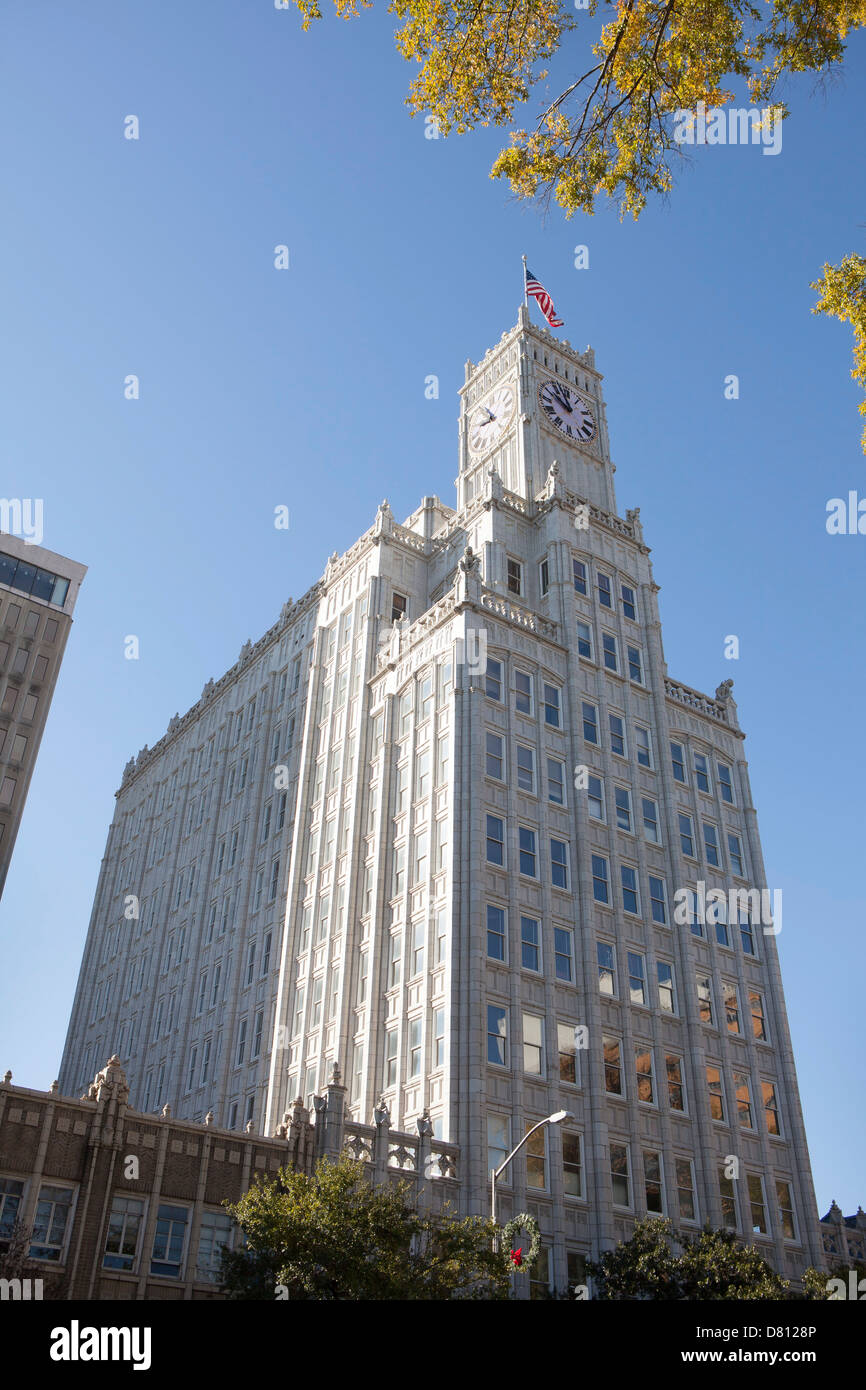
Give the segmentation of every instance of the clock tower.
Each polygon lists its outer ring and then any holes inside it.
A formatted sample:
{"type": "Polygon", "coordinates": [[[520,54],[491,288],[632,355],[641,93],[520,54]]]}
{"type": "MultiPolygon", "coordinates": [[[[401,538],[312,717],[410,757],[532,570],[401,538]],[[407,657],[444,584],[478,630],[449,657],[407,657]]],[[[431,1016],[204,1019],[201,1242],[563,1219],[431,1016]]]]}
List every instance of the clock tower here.
{"type": "Polygon", "coordinates": [[[465,383],[460,392],[460,472],[457,482],[459,507],[465,507],[480,494],[492,467],[505,489],[529,501],[541,490],[552,463],[557,462],[566,489],[608,512],[617,512],[601,381],[591,346],[581,353],[530,321],[528,306],[522,305],[517,324],[477,365],[467,361],[465,383]]]}

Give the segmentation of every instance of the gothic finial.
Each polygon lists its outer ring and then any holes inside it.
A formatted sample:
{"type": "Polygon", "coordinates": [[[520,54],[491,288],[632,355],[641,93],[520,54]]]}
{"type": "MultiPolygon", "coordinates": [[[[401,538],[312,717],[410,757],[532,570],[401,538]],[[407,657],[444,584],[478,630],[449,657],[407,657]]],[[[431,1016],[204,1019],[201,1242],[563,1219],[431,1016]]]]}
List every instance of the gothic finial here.
{"type": "Polygon", "coordinates": [[[214,1113],[210,1109],[205,1116],[205,1126],[212,1126],[214,1119],[214,1113]]]}
{"type": "Polygon", "coordinates": [[[171,1119],[171,1107],[167,1102],[163,1107],[161,1113],[161,1117],[164,1119],[171,1119]]]}

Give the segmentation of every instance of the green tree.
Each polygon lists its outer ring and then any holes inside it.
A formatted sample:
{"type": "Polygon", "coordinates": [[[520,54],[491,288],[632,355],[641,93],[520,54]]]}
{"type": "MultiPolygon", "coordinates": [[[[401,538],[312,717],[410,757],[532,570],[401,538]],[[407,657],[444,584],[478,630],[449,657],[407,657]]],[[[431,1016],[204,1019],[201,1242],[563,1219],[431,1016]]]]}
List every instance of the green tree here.
{"type": "MultiPolygon", "coordinates": [[[[411,113],[433,116],[441,133],[464,132],[478,126],[511,126],[510,143],[496,158],[490,176],[506,180],[517,197],[558,204],[566,215],[595,213],[598,198],[617,201],[621,215],[639,216],[651,195],[667,195],[673,187],[673,171],[684,155],[674,114],[732,103],[739,88],[766,111],[766,120],[784,120],[789,108],[780,98],[783,80],[802,73],[826,81],[840,70],[849,33],[866,24],[866,0],[589,0],[585,9],[561,0],[390,0],[387,8],[402,24],[395,35],[398,51],[418,69],[406,97],[411,113]],[[550,100],[546,65],[562,50],[575,76],[550,100]],[[533,122],[521,128],[517,112],[543,89],[546,93],[533,122]],[[594,27],[581,49],[582,12],[594,27]]],[[[866,390],[866,353],[863,258],[852,254],[835,267],[825,265],[816,312],[853,323],[855,333],[855,379],[866,390]]],[[[295,0],[306,28],[323,14],[318,0],[295,0]]],[[[333,0],[338,14],[349,19],[372,0],[333,0]]]]}
{"type": "Polygon", "coordinates": [[[636,1224],[632,1237],[587,1266],[596,1284],[598,1298],[615,1301],[660,1300],[783,1300],[789,1283],[777,1275],[754,1246],[739,1244],[731,1232],[705,1227],[696,1238],[675,1232],[669,1220],[649,1218],[636,1224]]]}
{"type": "Polygon", "coordinates": [[[477,1216],[459,1220],[450,1215],[432,1216],[417,1212],[410,1203],[408,1183],[377,1187],[369,1181],[367,1166],[344,1156],[336,1164],[322,1159],[311,1176],[285,1169],[272,1181],[260,1181],[236,1205],[226,1205],[246,1237],[246,1248],[223,1252],[222,1287],[232,1299],[397,1300],[507,1299],[510,1287],[508,1255],[493,1251],[494,1224],[477,1216]]]}

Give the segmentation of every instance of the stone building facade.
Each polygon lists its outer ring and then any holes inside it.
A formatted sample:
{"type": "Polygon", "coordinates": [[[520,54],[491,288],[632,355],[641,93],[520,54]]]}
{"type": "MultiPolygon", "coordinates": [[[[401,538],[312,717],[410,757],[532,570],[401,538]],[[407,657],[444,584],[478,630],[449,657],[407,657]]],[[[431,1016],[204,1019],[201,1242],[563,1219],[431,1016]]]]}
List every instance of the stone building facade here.
{"type": "Polygon", "coordinates": [[[8,1072],[0,1084],[0,1251],[7,1246],[17,1226],[25,1235],[26,1278],[43,1280],[43,1296],[91,1300],[178,1300],[219,1298],[220,1248],[232,1248],[240,1233],[223,1206],[225,1200],[236,1202],[257,1180],[272,1178],[282,1167],[309,1173],[320,1157],[336,1158],[344,1148],[366,1163],[374,1183],[407,1182],[411,1202],[431,1212],[457,1206],[458,1156],[455,1146],[435,1142],[426,1116],[407,1134],[392,1129],[387,1111],[379,1109],[373,1126],[346,1123],[344,1087],[333,1077],[311,1113],[298,1101],[272,1136],[224,1130],[208,1115],[203,1125],[173,1118],[167,1105],[158,1117],[131,1109],[125,1072],[114,1056],[79,1100],[61,1096],[56,1082],[49,1093],[13,1086],[8,1072]]]}
{"type": "Polygon", "coordinates": [[[866,1267],[866,1213],[860,1206],[855,1214],[845,1217],[834,1199],[827,1214],[821,1219],[820,1226],[824,1255],[824,1263],[830,1267],[843,1266],[852,1268],[856,1262],[866,1267]]]}
{"type": "Polygon", "coordinates": [[[530,323],[527,308],[479,364],[468,363],[461,395],[457,510],[428,496],[402,526],[383,502],[372,525],[235,665],[125,770],[98,887],[59,1083],[64,1092],[81,1086],[109,1051],[125,1058],[136,1105],[148,1112],[169,1101],[178,1115],[271,1133],[298,1096],[308,1108],[337,1063],[345,1074],[352,1120],[367,1121],[381,1097],[403,1131],[428,1111],[437,1137],[461,1147],[465,1212],[488,1210],[490,1172],[538,1120],[564,1109],[567,1120],[541,1129],[500,1180],[499,1216],[532,1210],[544,1234],[539,1276],[562,1288],[583,1260],[627,1235],[637,1216],[664,1212],[685,1229],[724,1224],[758,1245],[785,1276],[822,1259],[817,1215],[758,830],[731,680],[709,697],[668,675],[655,584],[638,510],[618,515],[601,380],[591,348],[581,353],[530,323]],[[705,910],[710,891],[725,895],[725,912],[705,910]]]}
{"type": "Polygon", "coordinates": [[[12,535],[0,532],[0,896],[4,886],[41,740],[69,633],[78,592],[87,567],[12,535]]]}

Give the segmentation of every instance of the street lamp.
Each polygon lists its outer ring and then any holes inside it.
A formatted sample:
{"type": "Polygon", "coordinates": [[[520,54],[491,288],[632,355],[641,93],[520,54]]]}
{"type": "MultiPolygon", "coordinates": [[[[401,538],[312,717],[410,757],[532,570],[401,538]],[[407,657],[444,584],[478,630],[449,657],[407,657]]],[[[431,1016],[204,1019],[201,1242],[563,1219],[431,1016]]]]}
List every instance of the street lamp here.
{"type": "Polygon", "coordinates": [[[495,1224],[496,1218],[496,1180],[508,1166],[516,1155],[536,1131],[546,1125],[558,1124],[565,1120],[575,1119],[571,1111],[560,1110],[540,1121],[531,1128],[498,1168],[491,1170],[491,1219],[495,1224]]]}

